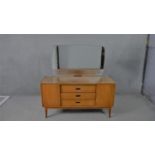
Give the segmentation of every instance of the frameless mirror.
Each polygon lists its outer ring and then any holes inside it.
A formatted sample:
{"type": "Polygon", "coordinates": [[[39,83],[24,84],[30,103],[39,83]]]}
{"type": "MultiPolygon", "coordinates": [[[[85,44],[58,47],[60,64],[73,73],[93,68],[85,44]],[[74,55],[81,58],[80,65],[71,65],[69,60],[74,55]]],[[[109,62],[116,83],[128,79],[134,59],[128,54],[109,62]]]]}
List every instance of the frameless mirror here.
{"type": "Polygon", "coordinates": [[[73,74],[79,76],[84,74],[91,75],[101,74],[104,68],[104,62],[105,52],[104,47],[95,45],[60,45],[56,46],[55,54],[53,56],[54,60],[52,61],[56,64],[52,66],[54,66],[56,67],[57,64],[57,67],[59,74],[73,74]]]}
{"type": "Polygon", "coordinates": [[[61,68],[70,69],[103,69],[104,65],[104,49],[102,46],[90,45],[59,45],[58,47],[57,45],[58,61],[58,66],[61,70],[61,68]]]}

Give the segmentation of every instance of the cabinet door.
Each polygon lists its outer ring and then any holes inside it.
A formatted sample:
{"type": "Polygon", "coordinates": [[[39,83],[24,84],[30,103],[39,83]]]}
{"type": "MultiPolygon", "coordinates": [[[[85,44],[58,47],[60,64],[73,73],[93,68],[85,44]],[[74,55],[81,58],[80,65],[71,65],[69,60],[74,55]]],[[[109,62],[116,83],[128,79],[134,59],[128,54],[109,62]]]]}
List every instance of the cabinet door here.
{"type": "Polygon", "coordinates": [[[42,98],[43,106],[48,107],[59,107],[60,105],[60,86],[56,84],[43,84],[41,87],[42,98]]]}
{"type": "Polygon", "coordinates": [[[96,105],[99,106],[107,108],[111,108],[113,105],[115,93],[115,85],[113,84],[99,84],[98,86],[97,84],[96,97],[96,105]]]}

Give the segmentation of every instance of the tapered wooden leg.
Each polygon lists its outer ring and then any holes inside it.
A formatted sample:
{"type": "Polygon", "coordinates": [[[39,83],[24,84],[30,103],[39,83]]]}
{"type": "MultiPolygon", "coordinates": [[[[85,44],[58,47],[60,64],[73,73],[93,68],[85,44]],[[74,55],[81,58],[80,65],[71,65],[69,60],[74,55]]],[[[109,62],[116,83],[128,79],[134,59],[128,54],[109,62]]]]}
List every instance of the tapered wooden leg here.
{"type": "Polygon", "coordinates": [[[48,108],[45,108],[45,116],[47,119],[48,115],[48,108]]]}
{"type": "Polygon", "coordinates": [[[109,119],[111,116],[111,107],[109,110],[109,119]]]}

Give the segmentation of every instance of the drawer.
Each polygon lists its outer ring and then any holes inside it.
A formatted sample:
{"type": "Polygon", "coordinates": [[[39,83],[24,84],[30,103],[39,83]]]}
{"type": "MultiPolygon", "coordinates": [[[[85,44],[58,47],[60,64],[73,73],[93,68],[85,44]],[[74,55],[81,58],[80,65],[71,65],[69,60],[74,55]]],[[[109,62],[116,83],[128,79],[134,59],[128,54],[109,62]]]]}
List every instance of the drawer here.
{"type": "Polygon", "coordinates": [[[61,93],[61,99],[76,99],[74,100],[79,99],[95,99],[95,93],[61,93]]]}
{"type": "Polygon", "coordinates": [[[62,106],[67,107],[76,107],[89,106],[87,107],[91,106],[94,106],[95,104],[95,100],[62,100],[62,106]]]}
{"type": "Polygon", "coordinates": [[[96,85],[62,85],[61,87],[61,91],[64,92],[73,92],[71,93],[78,92],[95,92],[96,87],[94,86],[96,85]]]}

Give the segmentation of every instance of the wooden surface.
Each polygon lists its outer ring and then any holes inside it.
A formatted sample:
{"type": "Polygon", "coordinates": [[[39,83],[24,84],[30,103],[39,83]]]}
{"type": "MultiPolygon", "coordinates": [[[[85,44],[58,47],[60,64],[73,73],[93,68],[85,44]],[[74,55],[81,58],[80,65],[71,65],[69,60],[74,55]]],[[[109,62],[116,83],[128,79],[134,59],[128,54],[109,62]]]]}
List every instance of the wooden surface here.
{"type": "Polygon", "coordinates": [[[41,84],[51,84],[49,83],[54,84],[66,84],[70,85],[71,83],[72,85],[79,84],[84,84],[88,85],[91,84],[89,85],[96,84],[115,84],[115,83],[112,79],[112,78],[106,76],[100,77],[98,76],[94,77],[88,76],[90,77],[77,77],[63,76],[59,77],[45,76],[41,82],[41,84]]]}
{"type": "Polygon", "coordinates": [[[102,75],[103,74],[103,70],[101,69],[90,69],[85,68],[81,69],[59,69],[54,71],[58,74],[56,75],[59,76],[63,75],[64,77],[64,75],[67,76],[65,75],[70,76],[91,76],[102,75]]]}
{"type": "Polygon", "coordinates": [[[75,99],[73,100],[82,99],[95,99],[96,97],[96,93],[61,93],[61,97],[62,101],[64,99],[75,99]]]}
{"type": "MultiPolygon", "coordinates": [[[[108,108],[109,110],[109,118],[111,115],[111,110],[113,106],[114,102],[115,92],[115,83],[110,77],[104,76],[103,77],[99,76],[78,76],[80,77],[75,76],[71,76],[63,75],[64,76],[59,76],[51,77],[47,76],[42,79],[41,84],[41,88],[42,104],[45,109],[45,115],[47,118],[47,114],[48,108],[63,108],[76,109],[83,108],[81,109],[90,108],[90,109],[95,108],[93,109],[102,108],[108,108]]],[[[81,71],[80,74],[82,73],[81,71]]]]}
{"type": "Polygon", "coordinates": [[[65,84],[67,85],[62,85],[61,88],[61,92],[75,93],[73,92],[77,93],[75,92],[80,92],[89,93],[87,92],[91,93],[96,91],[96,89],[95,85],[84,85],[86,84],[81,85],[75,84],[77,85],[69,85],[65,84]]]}
{"type": "Polygon", "coordinates": [[[48,107],[52,107],[52,106],[56,107],[60,106],[60,86],[56,84],[51,84],[53,85],[49,84],[51,85],[41,85],[41,89],[42,99],[43,104],[46,108],[46,106],[48,107]]]}
{"type": "Polygon", "coordinates": [[[87,107],[92,106],[96,105],[95,104],[95,100],[92,100],[89,99],[85,100],[62,100],[62,106],[69,107],[81,107],[82,108],[84,106],[89,106],[87,107]]]}
{"type": "Polygon", "coordinates": [[[114,102],[115,90],[115,85],[106,84],[102,85],[103,84],[99,84],[97,85],[96,98],[96,105],[101,106],[108,107],[112,107],[114,102]]]}

